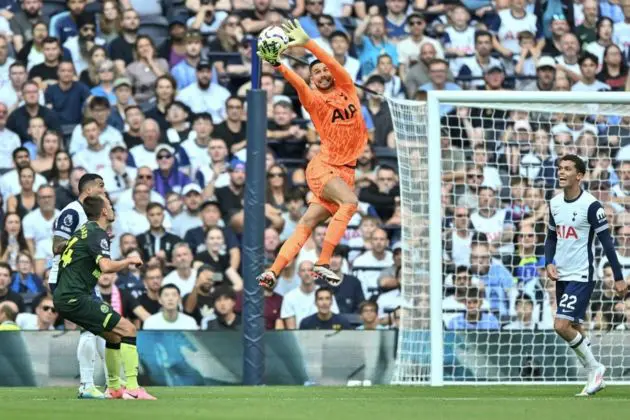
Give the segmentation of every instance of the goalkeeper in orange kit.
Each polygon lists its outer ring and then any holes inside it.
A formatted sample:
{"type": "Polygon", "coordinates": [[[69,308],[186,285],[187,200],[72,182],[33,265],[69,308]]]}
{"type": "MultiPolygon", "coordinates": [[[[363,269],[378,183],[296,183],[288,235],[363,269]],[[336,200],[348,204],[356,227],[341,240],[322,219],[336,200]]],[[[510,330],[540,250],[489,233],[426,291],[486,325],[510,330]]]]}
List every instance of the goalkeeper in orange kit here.
{"type": "Polygon", "coordinates": [[[314,54],[317,59],[310,64],[311,83],[316,87],[312,90],[299,75],[280,63],[278,53],[263,50],[258,52],[259,56],[273,65],[297,91],[300,101],[308,112],[321,139],[321,152],[312,159],[306,170],[307,183],[314,196],[291,237],[285,242],[271,268],[257,277],[262,287],[273,288],[281,271],[295,258],[315,227],[332,216],[323,242],[321,254],[313,269],[315,275],[326,280],[330,285],[337,286],[342,280],[328,267],[334,249],[343,237],[348,224],[357,208],[358,200],[354,190],[354,183],[356,160],[362,153],[369,136],[361,112],[361,105],[351,77],[339,63],[309,38],[297,20],[283,24],[284,31],[292,40],[287,46],[303,46],[314,54]]]}

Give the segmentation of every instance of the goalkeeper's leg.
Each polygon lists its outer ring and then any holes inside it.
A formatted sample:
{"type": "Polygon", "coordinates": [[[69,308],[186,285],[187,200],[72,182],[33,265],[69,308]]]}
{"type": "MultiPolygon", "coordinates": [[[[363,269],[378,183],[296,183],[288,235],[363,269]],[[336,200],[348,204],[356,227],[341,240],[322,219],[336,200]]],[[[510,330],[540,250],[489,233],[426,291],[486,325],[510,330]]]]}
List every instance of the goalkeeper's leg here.
{"type": "Polygon", "coordinates": [[[335,203],[336,210],[333,215],[326,232],[322,246],[322,251],[314,268],[314,272],[324,278],[330,284],[334,286],[338,286],[341,280],[329,267],[330,259],[335,248],[339,243],[344,235],[350,221],[357,209],[358,205],[358,199],[352,188],[352,182],[339,176],[332,178],[325,184],[322,195],[322,199],[330,203],[335,203]]]}
{"type": "Polygon", "coordinates": [[[281,248],[278,255],[269,271],[261,274],[257,279],[260,285],[269,288],[273,288],[281,271],[297,256],[305,242],[308,240],[315,226],[329,218],[331,214],[325,207],[317,203],[311,203],[307,210],[298,223],[294,232],[285,242],[281,248]]]}

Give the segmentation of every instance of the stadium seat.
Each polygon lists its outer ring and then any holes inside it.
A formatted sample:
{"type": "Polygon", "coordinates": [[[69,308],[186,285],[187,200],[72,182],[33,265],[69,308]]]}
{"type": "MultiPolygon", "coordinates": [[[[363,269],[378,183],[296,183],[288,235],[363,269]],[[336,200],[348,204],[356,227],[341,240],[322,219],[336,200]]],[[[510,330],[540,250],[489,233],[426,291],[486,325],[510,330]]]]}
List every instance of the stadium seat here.
{"type": "Polygon", "coordinates": [[[161,45],[168,37],[168,21],[165,17],[161,16],[141,16],[140,21],[139,34],[150,36],[155,45],[161,45]]]}

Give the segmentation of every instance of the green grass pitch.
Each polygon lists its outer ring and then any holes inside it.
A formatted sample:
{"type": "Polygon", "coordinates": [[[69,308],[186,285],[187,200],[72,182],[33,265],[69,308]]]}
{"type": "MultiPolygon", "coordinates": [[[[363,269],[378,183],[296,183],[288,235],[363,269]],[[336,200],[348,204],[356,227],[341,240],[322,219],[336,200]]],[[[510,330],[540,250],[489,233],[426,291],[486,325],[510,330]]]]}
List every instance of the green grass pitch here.
{"type": "Polygon", "coordinates": [[[443,388],[374,386],[368,388],[322,387],[205,387],[150,388],[159,401],[112,401],[76,400],[75,388],[0,388],[0,419],[7,420],[101,420],[185,420],[192,419],[215,420],[249,419],[297,420],[306,419],[329,420],[401,420],[406,419],[421,420],[540,420],[587,419],[598,420],[627,418],[630,412],[630,387],[610,386],[595,397],[583,399],[572,397],[580,386],[531,386],[447,387],[443,388]]]}

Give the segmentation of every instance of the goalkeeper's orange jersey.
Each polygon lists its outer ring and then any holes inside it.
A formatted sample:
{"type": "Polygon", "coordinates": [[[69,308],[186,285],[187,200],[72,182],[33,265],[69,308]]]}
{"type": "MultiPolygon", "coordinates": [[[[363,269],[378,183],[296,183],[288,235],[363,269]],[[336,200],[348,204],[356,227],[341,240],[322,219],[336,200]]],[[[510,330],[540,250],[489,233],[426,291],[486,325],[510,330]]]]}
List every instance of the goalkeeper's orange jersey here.
{"type": "Polygon", "coordinates": [[[362,116],[361,105],[351,77],[340,64],[313,41],[309,40],[304,46],[309,50],[323,63],[328,67],[334,79],[334,88],[325,94],[317,89],[311,89],[301,77],[283,65],[279,66],[280,71],[298,92],[300,101],[308,112],[321,139],[321,159],[325,162],[332,165],[355,165],[357,159],[362,153],[368,137],[367,129],[362,116]]]}

